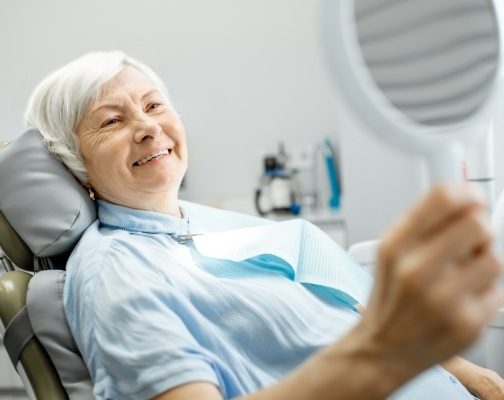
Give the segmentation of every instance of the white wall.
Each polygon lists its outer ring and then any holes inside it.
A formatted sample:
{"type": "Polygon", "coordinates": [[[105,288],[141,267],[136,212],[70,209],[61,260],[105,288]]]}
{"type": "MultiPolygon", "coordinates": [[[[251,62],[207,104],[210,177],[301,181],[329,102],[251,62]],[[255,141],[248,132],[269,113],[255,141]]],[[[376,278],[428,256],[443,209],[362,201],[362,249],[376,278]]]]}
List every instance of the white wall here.
{"type": "MultiPolygon", "coordinates": [[[[302,0],[152,0],[141,2],[136,0],[40,1],[33,0],[13,1],[0,0],[0,138],[10,139],[22,131],[22,114],[31,89],[49,72],[85,52],[100,49],[121,49],[152,66],[166,82],[179,111],[183,114],[188,133],[191,159],[184,195],[186,199],[216,203],[227,198],[251,198],[260,172],[262,152],[275,150],[278,140],[284,140],[289,145],[312,144],[327,135],[340,143],[343,164],[344,206],[349,225],[350,242],[377,237],[419,192],[421,176],[418,161],[398,153],[371,137],[350,112],[342,105],[327,67],[320,34],[323,0],[308,1],[302,0]]],[[[504,149],[504,137],[499,137],[504,121],[497,124],[497,149],[504,149]]],[[[504,158],[497,156],[499,180],[504,182],[504,158]]]]}

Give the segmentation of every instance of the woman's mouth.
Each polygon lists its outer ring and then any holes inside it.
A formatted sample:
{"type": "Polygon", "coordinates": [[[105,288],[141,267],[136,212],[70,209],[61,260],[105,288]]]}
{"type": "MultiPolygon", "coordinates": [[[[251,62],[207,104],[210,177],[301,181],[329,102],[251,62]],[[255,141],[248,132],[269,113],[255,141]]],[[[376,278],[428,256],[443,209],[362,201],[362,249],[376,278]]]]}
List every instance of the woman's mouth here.
{"type": "Polygon", "coordinates": [[[164,157],[172,153],[172,149],[165,148],[165,149],[160,150],[149,155],[137,161],[132,165],[135,166],[140,166],[145,164],[153,160],[156,160],[164,157]]]}

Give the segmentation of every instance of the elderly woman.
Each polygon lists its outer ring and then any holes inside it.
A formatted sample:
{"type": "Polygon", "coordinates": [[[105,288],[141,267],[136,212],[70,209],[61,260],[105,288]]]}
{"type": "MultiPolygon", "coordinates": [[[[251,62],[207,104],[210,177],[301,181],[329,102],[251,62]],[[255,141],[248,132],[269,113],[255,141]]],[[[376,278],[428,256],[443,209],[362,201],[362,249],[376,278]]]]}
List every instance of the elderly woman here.
{"type": "Polygon", "coordinates": [[[64,296],[67,319],[92,377],[96,399],[218,399],[239,397],[249,399],[382,399],[391,395],[398,399],[469,399],[473,398],[454,376],[435,364],[442,363],[472,392],[485,399],[504,398],[504,385],[498,375],[453,356],[473,341],[503,300],[493,284],[502,269],[494,254],[483,203],[467,186],[437,187],[406,214],[385,237],[380,249],[377,277],[368,307],[362,315],[327,297],[320,296],[311,287],[287,280],[258,258],[248,274],[232,275],[228,262],[213,268],[197,261],[193,249],[177,240],[177,233],[192,233],[187,216],[179,206],[178,191],[189,161],[184,127],[159,78],[151,69],[118,51],[87,54],[50,75],[34,90],[26,115],[28,126],[39,129],[49,148],[78,178],[97,202],[98,220],[88,228],[68,262],[64,296]]]}

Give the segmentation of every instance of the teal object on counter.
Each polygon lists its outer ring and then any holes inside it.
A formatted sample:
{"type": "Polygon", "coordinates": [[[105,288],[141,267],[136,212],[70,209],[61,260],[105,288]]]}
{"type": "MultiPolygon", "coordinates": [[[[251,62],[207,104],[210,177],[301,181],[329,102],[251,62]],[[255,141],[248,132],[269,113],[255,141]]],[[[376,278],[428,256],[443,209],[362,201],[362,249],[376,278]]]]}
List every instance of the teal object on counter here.
{"type": "Polygon", "coordinates": [[[329,200],[329,208],[336,209],[340,208],[341,202],[341,187],[337,167],[335,160],[334,151],[330,141],[327,137],[322,144],[322,153],[324,157],[329,181],[329,184],[331,192],[331,196],[329,200]]]}

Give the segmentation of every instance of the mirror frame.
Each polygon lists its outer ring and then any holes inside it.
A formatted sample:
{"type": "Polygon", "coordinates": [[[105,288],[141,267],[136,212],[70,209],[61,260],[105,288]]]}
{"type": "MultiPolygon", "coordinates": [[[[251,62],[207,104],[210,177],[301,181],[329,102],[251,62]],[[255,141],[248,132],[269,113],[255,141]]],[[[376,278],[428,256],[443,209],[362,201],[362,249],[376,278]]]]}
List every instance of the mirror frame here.
{"type": "Polygon", "coordinates": [[[377,86],[366,65],[358,41],[354,15],[354,0],[325,0],[323,7],[323,30],[324,42],[331,72],[349,104],[356,114],[368,127],[373,133],[385,140],[411,152],[426,154],[445,146],[450,146],[455,142],[465,142],[487,131],[492,120],[499,94],[504,88],[503,49],[503,16],[504,4],[500,1],[486,0],[494,7],[496,23],[498,29],[499,53],[498,68],[495,76],[495,80],[485,101],[479,109],[465,121],[457,124],[435,127],[422,125],[412,120],[393,106],[377,86]]]}

